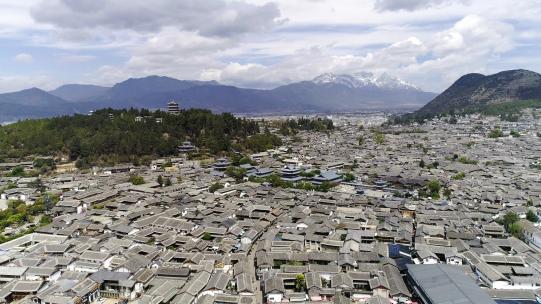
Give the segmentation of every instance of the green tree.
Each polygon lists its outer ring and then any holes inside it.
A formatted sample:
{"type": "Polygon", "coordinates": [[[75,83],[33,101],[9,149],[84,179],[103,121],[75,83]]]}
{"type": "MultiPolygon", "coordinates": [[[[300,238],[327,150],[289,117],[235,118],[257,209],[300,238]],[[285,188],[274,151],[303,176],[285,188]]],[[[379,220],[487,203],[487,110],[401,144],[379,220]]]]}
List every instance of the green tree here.
{"type": "Polygon", "coordinates": [[[496,138],[503,137],[504,135],[500,128],[495,128],[489,132],[488,137],[491,138],[496,138]]]}
{"type": "Polygon", "coordinates": [[[326,132],[334,129],[334,126],[332,120],[319,118],[315,119],[305,118],[304,117],[296,120],[292,119],[288,119],[282,123],[279,129],[279,132],[284,135],[288,135],[292,132],[296,132],[297,130],[301,130],[321,132],[326,132]]]}
{"type": "Polygon", "coordinates": [[[423,159],[421,159],[421,161],[419,163],[419,167],[424,168],[426,164],[425,163],[423,159]]]}
{"type": "Polygon", "coordinates": [[[314,185],[310,182],[302,181],[296,184],[296,188],[308,191],[316,190],[315,189],[314,185]]]}
{"type": "Polygon", "coordinates": [[[209,241],[213,240],[214,238],[210,233],[206,232],[205,232],[201,238],[202,240],[209,241]]]}
{"type": "Polygon", "coordinates": [[[461,180],[465,178],[465,174],[464,172],[460,172],[456,174],[451,177],[454,180],[461,180]]]}
{"type": "Polygon", "coordinates": [[[365,137],[361,135],[361,136],[358,137],[358,145],[362,146],[363,145],[365,140],[364,138],[365,137]]]}
{"type": "Polygon", "coordinates": [[[46,225],[52,223],[52,219],[51,216],[47,215],[42,215],[40,219],[40,225],[46,225]]]}
{"type": "Polygon", "coordinates": [[[251,158],[247,156],[243,156],[243,157],[239,159],[239,165],[249,164],[253,164],[254,163],[252,159],[251,158]]]}
{"type": "Polygon", "coordinates": [[[73,140],[70,141],[68,145],[69,155],[71,160],[77,160],[81,155],[81,141],[79,137],[74,137],[73,140]]]}
{"type": "MultiPolygon", "coordinates": [[[[45,210],[51,210],[54,205],[60,201],[60,198],[56,195],[52,195],[48,193],[47,193],[42,197],[43,203],[43,207],[44,205],[45,210]]],[[[36,206],[35,203],[34,206],[36,206]]]]}
{"type": "Polygon", "coordinates": [[[39,178],[36,179],[36,180],[28,184],[29,187],[32,188],[36,189],[39,193],[45,192],[46,188],[41,179],[39,178]]]}
{"type": "Polygon", "coordinates": [[[351,182],[355,180],[355,176],[352,173],[348,172],[343,175],[343,181],[346,182],[351,182]]]}
{"type": "Polygon", "coordinates": [[[452,194],[452,193],[451,189],[447,188],[446,187],[443,191],[443,196],[448,199],[450,199],[450,198],[452,194]]]}
{"type": "Polygon", "coordinates": [[[218,190],[224,188],[224,186],[220,183],[216,183],[212,184],[209,188],[209,192],[213,193],[218,190]]]}
{"type": "Polygon", "coordinates": [[[282,124],[279,129],[279,133],[284,136],[286,136],[290,135],[290,130],[286,124],[282,124]]]}
{"type": "Polygon", "coordinates": [[[536,213],[531,209],[529,209],[526,215],[527,220],[530,220],[528,221],[536,223],[540,220],[539,219],[536,213]]]}
{"type": "Polygon", "coordinates": [[[129,183],[130,182],[134,185],[141,185],[145,183],[145,181],[143,177],[138,175],[131,175],[129,179],[129,183]]]}
{"type": "Polygon", "coordinates": [[[235,180],[239,181],[243,179],[245,177],[246,173],[246,169],[237,167],[235,167],[231,166],[227,168],[225,172],[229,177],[235,178],[235,180]]]}
{"type": "Polygon", "coordinates": [[[33,167],[43,174],[56,168],[55,162],[53,158],[35,158],[33,162],[33,167]]]}
{"type": "Polygon", "coordinates": [[[312,177],[316,176],[316,172],[313,170],[311,171],[302,171],[299,175],[303,177],[310,178],[314,178],[312,177]]]}
{"type": "Polygon", "coordinates": [[[383,133],[379,132],[375,132],[373,138],[375,143],[379,145],[383,144],[385,141],[385,137],[383,133]]]}
{"type": "Polygon", "coordinates": [[[432,180],[427,183],[427,188],[430,193],[430,195],[431,197],[436,199],[440,197],[439,192],[440,194],[441,187],[442,189],[440,182],[436,180],[432,180]]]}
{"type": "Polygon", "coordinates": [[[320,184],[317,188],[318,191],[324,192],[328,192],[334,185],[328,182],[329,181],[324,181],[324,182],[320,184]]]}
{"type": "Polygon", "coordinates": [[[506,229],[509,230],[510,225],[515,223],[519,221],[519,217],[515,212],[511,211],[510,211],[506,213],[503,218],[503,224],[506,229]]]}
{"type": "Polygon", "coordinates": [[[510,224],[508,228],[508,232],[513,236],[520,239],[523,239],[523,228],[520,222],[513,222],[515,223],[510,224]]]}
{"type": "Polygon", "coordinates": [[[276,174],[273,174],[268,177],[267,176],[267,180],[271,185],[273,187],[278,187],[285,188],[289,185],[284,181],[282,180],[280,176],[276,174]]]}
{"type": "Polygon", "coordinates": [[[162,175],[159,175],[157,178],[157,183],[161,186],[165,185],[164,184],[164,181],[162,175]]]}
{"type": "Polygon", "coordinates": [[[16,166],[11,169],[11,170],[7,175],[7,176],[14,177],[24,177],[25,175],[24,168],[21,166],[16,166]]]}
{"type": "Polygon", "coordinates": [[[472,164],[474,165],[478,163],[478,161],[476,160],[469,159],[468,157],[464,156],[460,156],[458,159],[459,162],[465,164],[472,164]]]}
{"type": "Polygon", "coordinates": [[[305,288],[305,276],[302,274],[297,274],[295,278],[295,291],[299,292],[304,290],[305,288]]]}

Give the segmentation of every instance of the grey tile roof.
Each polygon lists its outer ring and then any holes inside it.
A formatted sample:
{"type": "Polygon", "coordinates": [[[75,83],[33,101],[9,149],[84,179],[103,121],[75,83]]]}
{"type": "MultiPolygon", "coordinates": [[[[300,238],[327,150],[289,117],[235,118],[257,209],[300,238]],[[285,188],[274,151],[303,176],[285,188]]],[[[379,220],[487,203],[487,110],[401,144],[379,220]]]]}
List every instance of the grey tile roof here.
{"type": "Polygon", "coordinates": [[[495,304],[495,302],[468,277],[466,276],[461,268],[457,266],[438,264],[432,265],[408,265],[408,271],[410,275],[415,282],[423,296],[432,303],[437,304],[449,304],[453,303],[470,304],[495,304]]]}
{"type": "Polygon", "coordinates": [[[16,293],[30,293],[37,292],[42,285],[44,281],[27,281],[19,280],[21,281],[16,281],[16,282],[11,288],[11,292],[16,293]]]}

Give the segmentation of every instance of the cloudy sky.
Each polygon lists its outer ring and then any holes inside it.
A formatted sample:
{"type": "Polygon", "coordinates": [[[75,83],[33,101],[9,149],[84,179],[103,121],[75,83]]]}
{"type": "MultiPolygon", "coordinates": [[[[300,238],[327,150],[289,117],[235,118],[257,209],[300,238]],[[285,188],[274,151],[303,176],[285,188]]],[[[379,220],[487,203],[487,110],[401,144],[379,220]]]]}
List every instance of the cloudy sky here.
{"type": "Polygon", "coordinates": [[[541,72],[541,0],[152,0],[0,0],[0,93],[34,86],[50,90],[63,83],[87,83],[107,85],[133,77],[163,75],[183,79],[217,80],[223,83],[247,87],[267,88],[295,81],[310,79],[324,72],[346,73],[369,71],[376,73],[388,72],[427,90],[437,92],[443,90],[461,75],[470,72],[491,73],[506,69],[523,68],[541,72]]]}

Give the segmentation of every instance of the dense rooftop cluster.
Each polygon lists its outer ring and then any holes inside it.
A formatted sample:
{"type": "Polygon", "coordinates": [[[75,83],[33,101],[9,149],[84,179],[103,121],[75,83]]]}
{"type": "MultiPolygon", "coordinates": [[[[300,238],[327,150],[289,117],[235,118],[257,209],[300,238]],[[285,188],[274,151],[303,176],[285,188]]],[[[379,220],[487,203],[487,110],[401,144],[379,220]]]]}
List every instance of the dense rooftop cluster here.
{"type": "MultiPolygon", "coordinates": [[[[6,220],[25,211],[25,216],[15,218],[1,231],[5,240],[0,246],[0,303],[88,303],[104,299],[112,302],[124,300],[134,303],[252,303],[272,302],[355,303],[439,303],[431,278],[439,282],[443,293],[467,303],[493,303],[493,299],[535,300],[541,286],[541,231],[537,226],[537,216],[541,199],[540,161],[541,149],[539,112],[528,111],[516,122],[503,122],[496,118],[471,115],[450,123],[444,119],[430,121],[422,125],[380,127],[385,118],[380,114],[333,117],[334,127],[324,133],[304,130],[281,136],[283,147],[236,158],[195,159],[185,156],[198,148],[191,143],[183,141],[179,157],[156,159],[148,166],[123,165],[77,170],[72,163],[57,163],[53,172],[39,177],[23,177],[12,170],[35,170],[36,161],[1,163],[0,169],[7,173],[0,181],[2,192],[0,207],[9,214],[6,220]],[[46,209],[36,216],[25,209],[36,204],[46,209]],[[501,138],[488,136],[496,127],[501,131],[501,138]]],[[[278,128],[267,131],[281,134],[278,128]]]]}

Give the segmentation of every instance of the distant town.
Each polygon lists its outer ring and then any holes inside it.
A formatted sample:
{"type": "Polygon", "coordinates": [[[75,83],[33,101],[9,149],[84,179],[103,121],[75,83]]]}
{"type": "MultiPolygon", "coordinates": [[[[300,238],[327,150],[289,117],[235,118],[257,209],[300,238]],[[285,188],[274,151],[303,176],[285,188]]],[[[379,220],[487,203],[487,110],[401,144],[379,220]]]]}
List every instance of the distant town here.
{"type": "MultiPolygon", "coordinates": [[[[507,121],[498,117],[475,114],[436,117],[421,124],[388,124],[388,114],[371,113],[302,118],[318,127],[290,129],[294,116],[255,118],[261,132],[280,138],[280,145],[257,152],[206,153],[190,139],[180,141],[173,156],[150,158],[147,163],[81,166],[63,156],[4,160],[0,165],[2,171],[1,186],[0,303],[34,303],[57,304],[82,303],[386,303],[537,303],[541,286],[541,231],[538,224],[541,199],[541,110],[525,108],[517,121],[507,121]]],[[[164,110],[169,115],[183,115],[178,102],[171,101],[164,110]]],[[[145,123],[145,116],[136,116],[136,123],[145,123]]],[[[152,115],[152,123],[162,123],[152,115]]],[[[109,120],[118,119],[111,111],[109,120]]]]}

